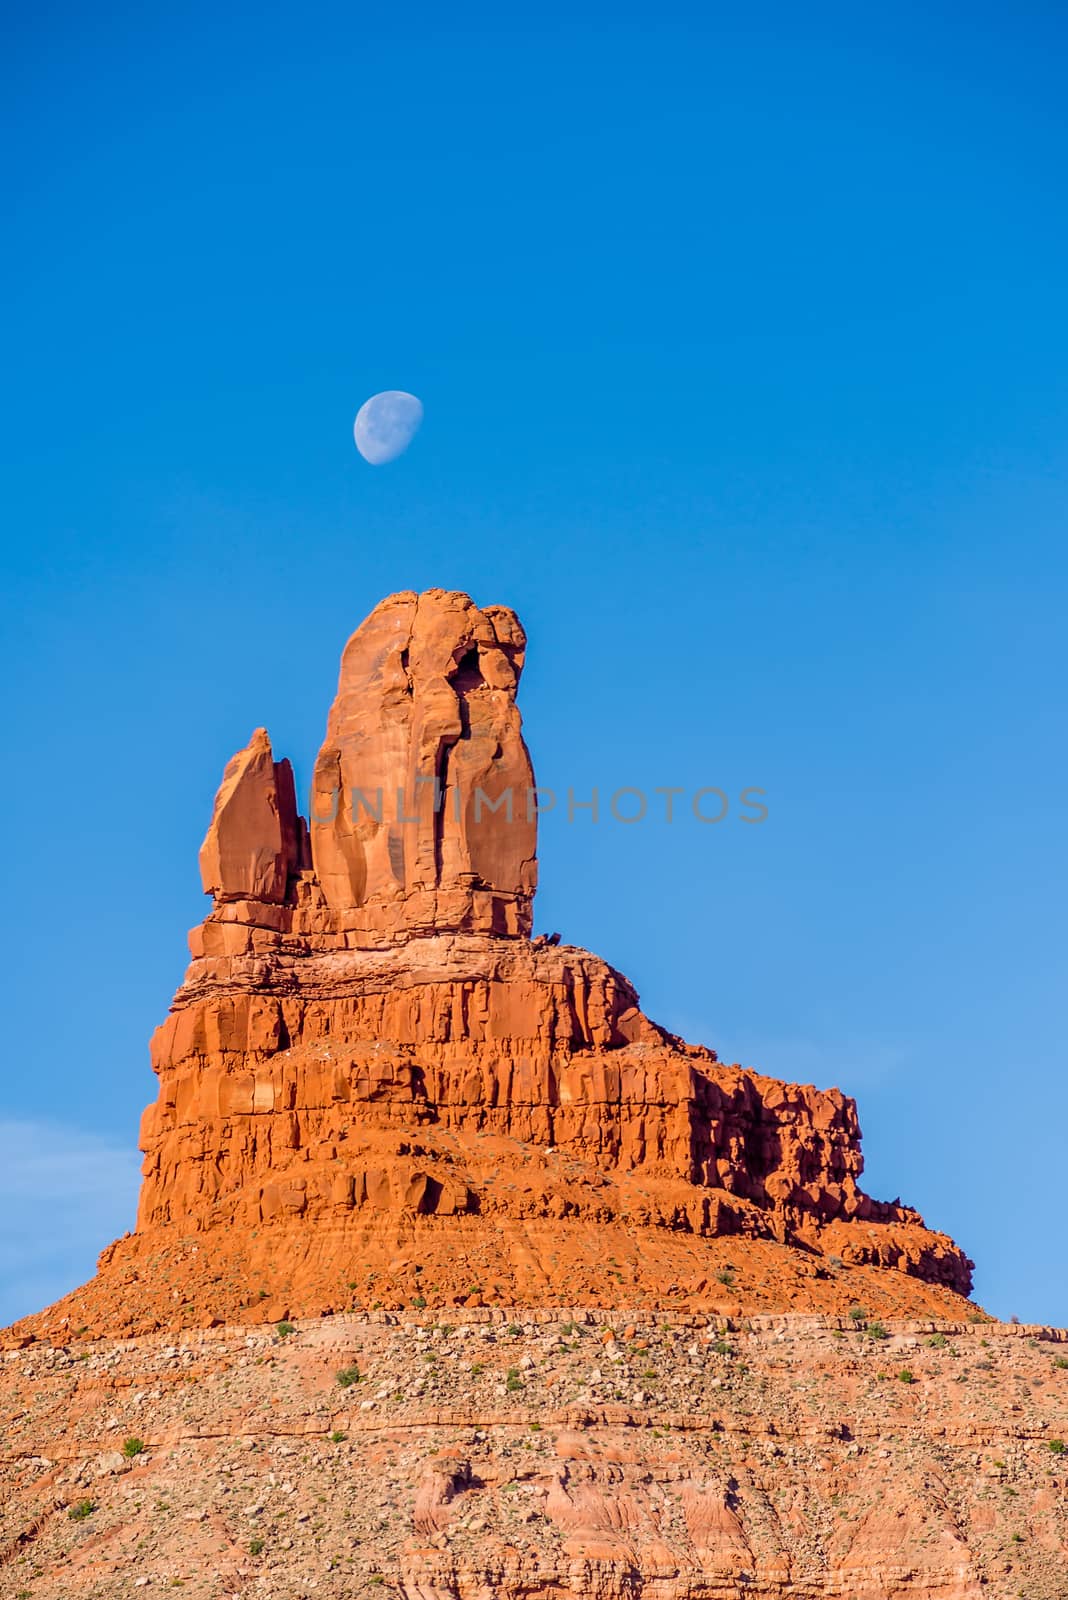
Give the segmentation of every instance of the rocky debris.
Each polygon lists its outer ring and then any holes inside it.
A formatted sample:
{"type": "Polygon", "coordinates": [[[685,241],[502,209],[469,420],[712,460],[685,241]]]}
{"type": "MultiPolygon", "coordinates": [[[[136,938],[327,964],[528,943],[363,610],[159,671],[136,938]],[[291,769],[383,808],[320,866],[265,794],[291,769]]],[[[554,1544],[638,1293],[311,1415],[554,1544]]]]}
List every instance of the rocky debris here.
{"type": "Polygon", "coordinates": [[[869,1317],[653,1315],[634,1305],[613,1312],[537,1307],[464,1310],[453,1316],[365,1312],[252,1331],[232,1328],[9,1352],[0,1365],[0,1596],[101,1600],[178,1588],[195,1597],[256,1595],[265,1600],[392,1594],[411,1600],[658,1595],[658,1600],[787,1600],[856,1596],[868,1600],[1063,1600],[1068,1533],[1068,1334],[989,1322],[878,1322],[869,1317]]]}

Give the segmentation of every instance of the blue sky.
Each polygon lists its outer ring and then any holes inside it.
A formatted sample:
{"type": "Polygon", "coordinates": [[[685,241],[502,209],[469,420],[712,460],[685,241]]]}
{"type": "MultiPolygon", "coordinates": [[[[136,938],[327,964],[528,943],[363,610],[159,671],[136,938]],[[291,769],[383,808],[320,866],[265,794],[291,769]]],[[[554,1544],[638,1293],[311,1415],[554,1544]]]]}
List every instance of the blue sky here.
{"type": "Polygon", "coordinates": [[[438,585],[517,607],[533,641],[521,699],[539,779],[558,788],[761,785],[770,805],[765,826],[545,821],[538,923],[615,961],[664,1024],[773,1074],[840,1087],[859,1098],[870,1192],[910,1200],[976,1258],[978,1296],[999,1315],[1068,1322],[1065,1235],[1065,492],[1068,485],[1064,23],[1053,6],[745,7],[482,8],[462,5],[379,16],[370,8],[186,10],[170,19],[106,7],[25,13],[6,62],[5,418],[0,435],[4,521],[5,1070],[0,1091],[0,1317],[31,1309],[90,1274],[97,1251],[133,1219],[137,1118],[154,1091],[146,1044],[185,968],[185,930],[204,915],[195,857],[224,761],[263,722],[306,788],[346,636],[385,592],[438,585]],[[375,470],[352,447],[355,409],[383,387],[419,394],[426,422],[407,456],[375,470]]]}

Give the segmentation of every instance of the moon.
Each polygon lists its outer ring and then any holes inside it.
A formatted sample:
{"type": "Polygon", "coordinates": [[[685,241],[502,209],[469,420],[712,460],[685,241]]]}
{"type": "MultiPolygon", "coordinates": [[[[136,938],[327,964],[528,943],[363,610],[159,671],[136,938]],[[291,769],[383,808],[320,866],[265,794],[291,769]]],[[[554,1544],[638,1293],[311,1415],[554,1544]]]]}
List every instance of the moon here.
{"type": "Polygon", "coordinates": [[[422,403],[416,396],[404,391],[391,390],[377,393],[363,403],[356,416],[353,430],[356,447],[363,458],[372,465],[385,464],[399,457],[410,445],[422,422],[424,411],[422,403]]]}

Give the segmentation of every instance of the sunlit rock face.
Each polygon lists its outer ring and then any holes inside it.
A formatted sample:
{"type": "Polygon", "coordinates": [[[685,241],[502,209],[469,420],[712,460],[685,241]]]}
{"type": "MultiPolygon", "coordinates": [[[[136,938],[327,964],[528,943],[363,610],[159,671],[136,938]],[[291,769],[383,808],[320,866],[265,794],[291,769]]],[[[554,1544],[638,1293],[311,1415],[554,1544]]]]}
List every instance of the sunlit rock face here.
{"type": "Polygon", "coordinates": [[[312,857],[326,903],[346,929],[393,933],[430,929],[476,930],[518,936],[529,934],[536,873],[536,821],[531,763],[523,739],[516,695],[527,640],[517,617],[506,607],[477,608],[465,594],[431,591],[393,596],[381,603],[350,639],[342,657],[339,687],[315,770],[312,806],[312,857]]]}

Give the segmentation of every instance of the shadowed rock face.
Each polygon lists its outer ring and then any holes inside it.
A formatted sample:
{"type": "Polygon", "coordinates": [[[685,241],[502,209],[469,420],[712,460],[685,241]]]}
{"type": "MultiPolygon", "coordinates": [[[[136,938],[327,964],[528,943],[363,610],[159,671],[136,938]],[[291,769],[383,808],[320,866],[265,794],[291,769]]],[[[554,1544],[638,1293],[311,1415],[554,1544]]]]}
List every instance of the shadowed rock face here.
{"type": "Polygon", "coordinates": [[[472,1299],[472,1284],[493,1284],[495,1297],[555,1304],[562,1289],[606,1305],[622,1292],[649,1305],[682,1298],[689,1306],[843,1310],[854,1299],[889,1313],[951,1311],[970,1287],[970,1264],[952,1240],[928,1230],[914,1210],[864,1195],[856,1105],[842,1093],[773,1081],[672,1036],[642,1013],[632,984],[593,953],[529,937],[535,876],[535,821],[525,813],[533,778],[514,698],[526,640],[514,613],[439,590],[386,599],[349,640],[315,773],[311,834],[296,809],[289,763],[276,761],[263,729],[227,766],[200,861],[213,910],[190,936],[193,961],[151,1048],[160,1094],[143,1118],[144,1177],[136,1233],[108,1250],[76,1313],[95,1327],[136,1331],[183,1317],[263,1316],[247,1287],[262,1258],[293,1315],[336,1308],[339,1285],[372,1303],[423,1297],[438,1305],[472,1299]]]}

